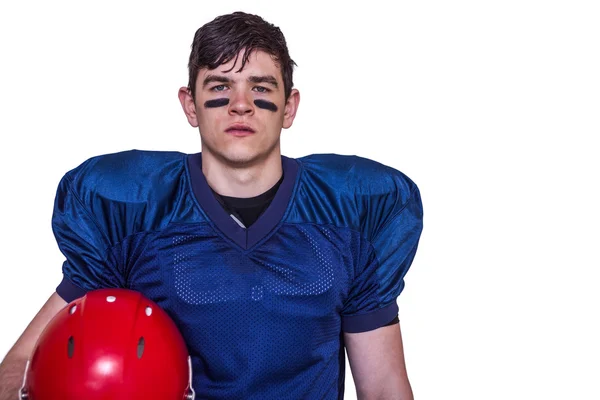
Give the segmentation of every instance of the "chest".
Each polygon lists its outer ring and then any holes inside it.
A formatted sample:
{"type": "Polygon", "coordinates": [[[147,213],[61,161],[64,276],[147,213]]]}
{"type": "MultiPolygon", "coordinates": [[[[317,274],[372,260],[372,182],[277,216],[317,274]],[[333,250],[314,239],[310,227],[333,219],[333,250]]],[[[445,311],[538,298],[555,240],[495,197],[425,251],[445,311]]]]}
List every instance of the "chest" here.
{"type": "Polygon", "coordinates": [[[356,261],[354,256],[356,244],[351,232],[309,224],[303,225],[295,224],[281,227],[264,241],[247,250],[241,249],[207,224],[173,226],[147,238],[137,255],[129,257],[131,263],[127,266],[128,284],[132,289],[141,291],[178,318],[183,315],[182,324],[192,321],[196,324],[219,319],[243,321],[245,315],[262,315],[275,321],[279,319],[318,320],[339,324],[339,315],[352,283],[356,261]]]}

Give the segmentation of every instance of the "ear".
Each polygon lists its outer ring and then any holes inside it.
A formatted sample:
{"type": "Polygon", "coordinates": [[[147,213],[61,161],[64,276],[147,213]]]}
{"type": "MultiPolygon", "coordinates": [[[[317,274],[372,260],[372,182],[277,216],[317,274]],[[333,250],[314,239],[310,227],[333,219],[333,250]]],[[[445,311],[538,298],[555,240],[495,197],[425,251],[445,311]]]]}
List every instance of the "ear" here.
{"type": "Polygon", "coordinates": [[[181,105],[189,123],[193,127],[198,127],[198,118],[197,118],[195,102],[191,94],[191,93],[187,87],[181,87],[179,90],[178,95],[181,105]]]}
{"type": "Polygon", "coordinates": [[[284,114],[283,119],[283,123],[282,127],[286,129],[292,126],[299,104],[300,100],[300,94],[297,89],[293,89],[290,94],[286,102],[284,114]]]}

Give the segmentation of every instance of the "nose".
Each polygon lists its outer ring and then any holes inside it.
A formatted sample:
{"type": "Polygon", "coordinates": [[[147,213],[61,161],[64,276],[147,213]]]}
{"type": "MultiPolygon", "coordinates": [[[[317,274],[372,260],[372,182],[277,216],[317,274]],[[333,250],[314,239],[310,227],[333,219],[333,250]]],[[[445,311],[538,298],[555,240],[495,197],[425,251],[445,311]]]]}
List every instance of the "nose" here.
{"type": "Polygon", "coordinates": [[[242,115],[252,114],[254,111],[254,106],[250,97],[245,93],[241,91],[236,91],[230,99],[229,114],[242,115]]]}

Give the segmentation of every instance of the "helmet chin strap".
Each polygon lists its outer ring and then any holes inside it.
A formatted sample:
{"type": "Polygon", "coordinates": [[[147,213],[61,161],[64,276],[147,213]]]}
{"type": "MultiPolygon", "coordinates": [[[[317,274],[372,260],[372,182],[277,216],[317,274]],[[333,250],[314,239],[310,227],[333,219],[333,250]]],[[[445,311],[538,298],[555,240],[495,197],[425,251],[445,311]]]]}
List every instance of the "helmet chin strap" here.
{"type": "Polygon", "coordinates": [[[185,397],[185,400],[195,400],[195,392],[192,386],[192,367],[191,356],[188,356],[189,382],[189,390],[185,397]]]}
{"type": "Polygon", "coordinates": [[[29,396],[25,389],[27,380],[27,374],[29,366],[30,361],[28,360],[27,359],[23,381],[21,388],[19,390],[19,399],[21,400],[25,400],[29,399],[29,396]]]}

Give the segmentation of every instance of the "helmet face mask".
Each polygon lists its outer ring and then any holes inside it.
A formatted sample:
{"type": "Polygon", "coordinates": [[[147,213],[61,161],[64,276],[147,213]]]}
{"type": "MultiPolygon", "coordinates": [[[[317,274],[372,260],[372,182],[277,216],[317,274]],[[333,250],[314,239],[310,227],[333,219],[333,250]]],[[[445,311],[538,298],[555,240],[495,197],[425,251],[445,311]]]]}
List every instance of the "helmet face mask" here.
{"type": "Polygon", "coordinates": [[[85,296],[70,303],[53,318],[40,336],[30,358],[27,363],[22,386],[19,392],[20,400],[72,400],[84,398],[88,400],[130,400],[134,399],[163,400],[192,400],[196,397],[192,385],[192,367],[186,344],[173,320],[155,303],[138,292],[124,289],[101,289],[89,292],[85,296]]]}

